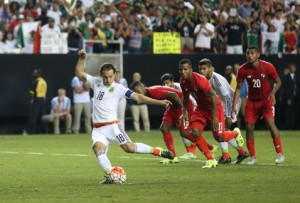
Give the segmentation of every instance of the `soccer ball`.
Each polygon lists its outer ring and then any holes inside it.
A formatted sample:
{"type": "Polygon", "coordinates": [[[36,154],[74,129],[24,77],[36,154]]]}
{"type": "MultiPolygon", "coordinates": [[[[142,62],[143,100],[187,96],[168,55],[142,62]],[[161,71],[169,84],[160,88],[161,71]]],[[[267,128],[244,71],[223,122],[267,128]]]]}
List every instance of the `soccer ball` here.
{"type": "Polygon", "coordinates": [[[111,182],[116,184],[120,184],[125,182],[127,177],[126,174],[125,170],[121,167],[117,166],[114,166],[109,172],[107,177],[111,182]]]}

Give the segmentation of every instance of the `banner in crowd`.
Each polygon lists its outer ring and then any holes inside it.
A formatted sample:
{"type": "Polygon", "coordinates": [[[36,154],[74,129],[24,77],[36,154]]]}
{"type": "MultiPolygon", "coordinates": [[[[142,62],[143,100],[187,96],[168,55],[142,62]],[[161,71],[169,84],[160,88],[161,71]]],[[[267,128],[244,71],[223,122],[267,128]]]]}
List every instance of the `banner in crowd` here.
{"type": "Polygon", "coordinates": [[[181,53],[180,34],[181,33],[175,32],[176,33],[166,32],[154,32],[153,35],[153,53],[156,54],[177,54],[181,53]]]}
{"type": "Polygon", "coordinates": [[[283,49],[283,37],[281,33],[277,32],[261,32],[261,53],[266,54],[277,54],[278,52],[282,53],[283,49]]]}
{"type": "Polygon", "coordinates": [[[43,54],[53,54],[64,53],[68,53],[68,43],[67,39],[68,35],[67,33],[41,33],[41,43],[40,52],[43,54]]]}
{"type": "Polygon", "coordinates": [[[38,22],[28,22],[26,23],[22,23],[19,28],[18,33],[18,45],[20,48],[24,48],[24,52],[27,53],[39,53],[40,35],[40,27],[38,22]]]}

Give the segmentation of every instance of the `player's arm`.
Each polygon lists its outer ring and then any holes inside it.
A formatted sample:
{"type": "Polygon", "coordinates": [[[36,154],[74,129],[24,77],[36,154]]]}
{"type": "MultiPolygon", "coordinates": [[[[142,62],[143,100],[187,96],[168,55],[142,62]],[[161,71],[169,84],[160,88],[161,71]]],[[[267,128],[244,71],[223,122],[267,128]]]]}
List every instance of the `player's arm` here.
{"type": "Polygon", "coordinates": [[[218,100],[217,96],[215,92],[211,87],[210,89],[206,94],[207,96],[211,98],[212,106],[212,122],[211,120],[212,126],[215,131],[218,130],[218,121],[216,117],[217,105],[218,100]]]}
{"type": "Polygon", "coordinates": [[[281,86],[281,80],[278,76],[274,81],[274,84],[273,89],[271,93],[269,98],[273,104],[277,104],[276,103],[275,95],[277,91],[278,91],[281,86]]]}
{"type": "Polygon", "coordinates": [[[80,56],[77,63],[75,70],[75,74],[79,79],[85,83],[87,79],[87,75],[85,71],[85,67],[86,53],[87,52],[83,49],[79,51],[78,54],[80,56]]]}
{"type": "Polygon", "coordinates": [[[225,116],[227,117],[231,117],[231,111],[232,103],[228,89],[224,88],[225,87],[221,85],[217,87],[221,94],[222,95],[219,95],[225,103],[224,108],[225,112],[225,116]]]}
{"type": "Polygon", "coordinates": [[[236,88],[235,92],[234,93],[234,100],[232,106],[232,114],[235,113],[236,115],[236,108],[235,108],[240,97],[241,92],[242,88],[243,82],[238,82],[236,88]]]}
{"type": "Polygon", "coordinates": [[[178,95],[174,92],[167,92],[167,96],[166,99],[169,100],[174,101],[174,104],[181,107],[183,106],[182,102],[178,95]]]}
{"type": "Polygon", "coordinates": [[[172,104],[169,100],[159,100],[153,99],[144,95],[136,93],[132,93],[130,98],[138,102],[139,103],[144,103],[148,104],[157,105],[163,106],[167,108],[168,106],[172,104]]]}

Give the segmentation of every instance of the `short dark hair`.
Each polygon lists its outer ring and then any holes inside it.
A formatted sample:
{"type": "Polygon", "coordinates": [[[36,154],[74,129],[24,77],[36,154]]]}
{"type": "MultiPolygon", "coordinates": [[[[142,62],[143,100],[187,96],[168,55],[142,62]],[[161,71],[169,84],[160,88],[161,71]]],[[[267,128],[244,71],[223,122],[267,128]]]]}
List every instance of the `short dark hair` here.
{"type": "Polygon", "coordinates": [[[198,65],[203,66],[201,65],[212,66],[212,63],[210,59],[206,58],[202,59],[198,62],[198,65]]]}
{"type": "Polygon", "coordinates": [[[166,80],[174,81],[174,76],[170,73],[166,73],[162,75],[160,79],[161,81],[162,82],[166,80]]]}
{"type": "Polygon", "coordinates": [[[190,60],[186,58],[184,58],[180,60],[179,65],[188,64],[192,67],[192,64],[190,60]]]}
{"type": "Polygon", "coordinates": [[[254,46],[251,46],[246,49],[248,50],[254,50],[259,53],[259,51],[258,47],[254,46]]]}
{"type": "Polygon", "coordinates": [[[138,81],[133,82],[130,86],[130,89],[133,90],[134,90],[135,87],[140,86],[144,86],[142,82],[138,81]]]}
{"type": "Polygon", "coordinates": [[[289,70],[292,66],[294,66],[296,67],[296,63],[292,62],[288,64],[288,66],[289,70]]]}
{"type": "Polygon", "coordinates": [[[105,63],[100,66],[100,71],[99,69],[101,75],[102,74],[104,70],[105,71],[113,70],[114,74],[116,71],[116,69],[113,64],[109,63],[105,63]]]}
{"type": "Polygon", "coordinates": [[[40,69],[36,69],[32,72],[34,72],[41,76],[42,74],[42,70],[40,69]]]}

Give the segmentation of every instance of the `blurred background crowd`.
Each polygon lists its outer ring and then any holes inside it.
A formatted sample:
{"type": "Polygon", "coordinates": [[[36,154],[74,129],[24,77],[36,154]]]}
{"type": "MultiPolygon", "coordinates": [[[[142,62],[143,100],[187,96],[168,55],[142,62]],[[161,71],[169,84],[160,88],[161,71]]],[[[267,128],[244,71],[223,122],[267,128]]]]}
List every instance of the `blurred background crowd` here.
{"type": "Polygon", "coordinates": [[[0,53],[10,53],[10,49],[20,47],[19,32],[21,23],[39,21],[42,33],[68,33],[68,52],[77,52],[83,45],[83,39],[103,40],[103,43],[87,43],[85,47],[89,53],[110,53],[117,52],[116,45],[106,42],[110,40],[117,40],[123,43],[124,53],[153,53],[153,32],[180,32],[181,53],[215,53],[242,54],[248,46],[266,47],[265,54],[295,54],[300,51],[300,32],[299,28],[300,20],[300,0],[72,0],[69,7],[65,4],[70,0],[0,0],[0,53]],[[272,41],[268,40],[264,41],[262,33],[275,33],[269,36],[276,38],[276,49],[272,49],[272,41]]]}

